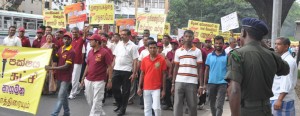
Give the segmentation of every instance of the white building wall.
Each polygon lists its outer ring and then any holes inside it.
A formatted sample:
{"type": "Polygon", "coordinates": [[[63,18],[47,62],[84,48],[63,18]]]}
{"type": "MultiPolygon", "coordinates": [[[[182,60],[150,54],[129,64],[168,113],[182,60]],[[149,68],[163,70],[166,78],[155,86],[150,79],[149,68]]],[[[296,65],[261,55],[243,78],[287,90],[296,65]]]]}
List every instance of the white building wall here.
{"type": "Polygon", "coordinates": [[[19,12],[23,12],[31,14],[35,14],[42,15],[42,0],[24,0],[19,7],[19,12]]]}

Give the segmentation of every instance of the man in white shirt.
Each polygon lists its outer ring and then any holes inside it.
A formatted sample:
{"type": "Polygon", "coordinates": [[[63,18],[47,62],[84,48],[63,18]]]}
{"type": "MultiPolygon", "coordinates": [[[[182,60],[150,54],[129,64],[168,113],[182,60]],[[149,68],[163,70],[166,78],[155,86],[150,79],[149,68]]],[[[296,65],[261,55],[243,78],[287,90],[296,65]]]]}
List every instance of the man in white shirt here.
{"type": "Polygon", "coordinates": [[[288,75],[284,76],[279,76],[275,75],[273,84],[272,89],[274,96],[270,98],[272,106],[272,112],[273,116],[286,116],[284,115],[291,116],[295,116],[295,107],[294,103],[296,95],[295,88],[297,81],[298,74],[296,61],[289,52],[288,49],[291,43],[289,39],[284,37],[280,37],[276,39],[275,44],[275,51],[279,54],[280,54],[282,59],[288,62],[290,68],[290,72],[288,75]]]}
{"type": "Polygon", "coordinates": [[[225,50],[226,54],[227,54],[232,50],[240,47],[237,46],[237,42],[235,38],[230,38],[229,41],[229,48],[228,46],[225,50]]]}
{"type": "Polygon", "coordinates": [[[165,55],[163,56],[166,56],[168,52],[172,50],[172,45],[171,47],[170,41],[173,39],[168,35],[164,35],[163,38],[164,42],[163,47],[163,51],[161,52],[165,55]]]}
{"type": "MultiPolygon", "coordinates": [[[[145,29],[143,33],[143,37],[150,37],[150,30],[146,29],[145,29]]],[[[139,48],[143,46],[144,46],[144,45],[143,41],[139,41],[138,46],[139,48]]]]}
{"type": "Polygon", "coordinates": [[[4,46],[15,46],[22,47],[22,44],[20,38],[19,39],[16,35],[15,37],[16,30],[16,27],[14,26],[10,26],[9,29],[8,36],[4,38],[3,43],[4,46]]]}

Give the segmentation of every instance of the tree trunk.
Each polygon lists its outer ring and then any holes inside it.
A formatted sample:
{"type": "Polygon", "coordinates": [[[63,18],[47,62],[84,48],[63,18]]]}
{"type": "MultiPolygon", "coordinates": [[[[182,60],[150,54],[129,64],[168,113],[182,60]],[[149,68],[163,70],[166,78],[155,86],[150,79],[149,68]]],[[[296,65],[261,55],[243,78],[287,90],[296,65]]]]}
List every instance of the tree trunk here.
{"type": "MultiPolygon", "coordinates": [[[[258,16],[261,20],[265,21],[269,29],[269,34],[265,37],[269,39],[271,38],[272,26],[272,20],[273,4],[273,0],[244,0],[250,3],[255,10],[258,16]]],[[[290,9],[295,0],[282,0],[282,8],[281,25],[282,25],[287,16],[290,9]]]]}

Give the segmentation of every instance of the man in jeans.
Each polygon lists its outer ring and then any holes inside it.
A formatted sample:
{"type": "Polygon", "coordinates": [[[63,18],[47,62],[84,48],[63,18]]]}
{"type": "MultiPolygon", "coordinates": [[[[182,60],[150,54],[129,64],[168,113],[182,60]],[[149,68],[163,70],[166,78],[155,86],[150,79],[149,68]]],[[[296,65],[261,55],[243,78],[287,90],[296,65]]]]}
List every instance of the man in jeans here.
{"type": "Polygon", "coordinates": [[[175,94],[173,115],[176,116],[182,116],[183,114],[183,103],[185,97],[185,99],[190,112],[188,116],[197,116],[197,91],[200,96],[201,96],[203,90],[202,81],[201,71],[202,55],[201,51],[199,49],[192,45],[192,42],[194,38],[194,33],[190,30],[188,30],[184,32],[184,45],[180,48],[176,50],[174,59],[174,63],[175,63],[173,76],[171,92],[175,94]],[[197,90],[197,86],[199,80],[200,86],[197,90]]]}
{"type": "Polygon", "coordinates": [[[135,79],[137,75],[137,66],[138,52],[138,48],[133,42],[128,39],[131,35],[131,34],[130,30],[126,29],[125,29],[121,31],[121,37],[123,41],[118,43],[113,53],[114,57],[115,55],[114,62],[114,67],[112,83],[113,84],[112,89],[113,95],[117,103],[117,108],[113,111],[118,112],[118,116],[122,116],[125,114],[129,97],[131,84],[135,79]],[[122,86],[122,92],[120,89],[122,86]]]}
{"type": "Polygon", "coordinates": [[[70,34],[65,34],[63,37],[64,46],[61,47],[58,51],[56,55],[53,60],[55,62],[57,62],[58,59],[58,63],[57,67],[55,67],[45,66],[45,69],[48,70],[57,70],[56,72],[58,76],[57,81],[58,79],[58,86],[60,86],[59,89],[60,87],[58,94],[58,100],[53,113],[52,112],[51,116],[58,116],[61,109],[63,106],[64,112],[64,116],[70,116],[70,111],[68,103],[68,91],[67,91],[71,81],[73,68],[73,65],[75,54],[74,50],[73,50],[71,45],[72,39],[70,34]]]}
{"type": "Polygon", "coordinates": [[[152,116],[152,108],[154,111],[155,116],[161,116],[161,112],[160,99],[162,97],[164,97],[165,93],[165,84],[166,70],[167,68],[165,59],[162,55],[157,53],[157,43],[154,41],[149,41],[148,44],[148,48],[150,55],[147,56],[142,60],[141,65],[141,72],[139,84],[139,88],[137,92],[140,97],[144,92],[144,112],[145,116],[152,116]],[[162,85],[163,89],[160,97],[161,87],[162,85]]]}
{"type": "MultiPolygon", "coordinates": [[[[214,39],[215,52],[214,50],[213,52],[208,54],[205,64],[206,64],[205,72],[204,77],[205,77],[204,82],[207,82],[208,79],[208,88],[207,86],[209,100],[211,109],[212,116],[222,116],[223,111],[223,107],[226,93],[227,86],[227,82],[224,80],[226,73],[227,69],[226,68],[227,60],[227,56],[224,50],[223,51],[224,39],[222,36],[216,36],[214,39]]],[[[205,84],[204,83],[204,88],[206,88],[205,84]]]]}

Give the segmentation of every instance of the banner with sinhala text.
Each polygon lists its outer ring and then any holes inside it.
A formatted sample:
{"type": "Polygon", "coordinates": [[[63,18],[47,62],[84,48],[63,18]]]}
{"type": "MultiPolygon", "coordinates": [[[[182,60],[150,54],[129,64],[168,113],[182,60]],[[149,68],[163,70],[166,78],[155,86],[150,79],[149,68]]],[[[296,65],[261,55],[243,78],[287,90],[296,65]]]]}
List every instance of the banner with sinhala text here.
{"type": "Polygon", "coordinates": [[[52,49],[31,48],[19,47],[14,47],[0,46],[1,56],[0,63],[1,67],[0,87],[2,87],[2,91],[0,93],[0,107],[2,107],[16,110],[30,113],[36,115],[38,107],[44,82],[46,76],[45,65],[48,65],[51,57],[52,49]]]}
{"type": "Polygon", "coordinates": [[[90,8],[90,13],[89,24],[114,24],[114,5],[112,4],[92,4],[91,6],[90,4],[89,10],[90,8]]]}
{"type": "Polygon", "coordinates": [[[65,11],[51,10],[47,10],[47,11],[45,10],[43,14],[44,18],[43,21],[44,19],[44,25],[47,26],[51,26],[53,28],[66,28],[66,18],[64,12],[65,11]]]}
{"type": "Polygon", "coordinates": [[[189,20],[188,24],[188,28],[193,31],[194,31],[194,37],[195,37],[199,38],[201,42],[205,42],[203,41],[207,38],[211,38],[212,40],[215,36],[219,35],[219,30],[220,24],[215,23],[203,22],[191,20],[189,20]]]}
{"type": "Polygon", "coordinates": [[[136,21],[136,28],[137,32],[142,33],[145,29],[149,29],[151,34],[163,34],[164,32],[166,17],[166,15],[164,14],[154,14],[146,13],[142,14],[140,12],[137,16],[136,21]]]}

